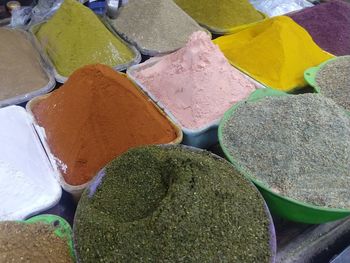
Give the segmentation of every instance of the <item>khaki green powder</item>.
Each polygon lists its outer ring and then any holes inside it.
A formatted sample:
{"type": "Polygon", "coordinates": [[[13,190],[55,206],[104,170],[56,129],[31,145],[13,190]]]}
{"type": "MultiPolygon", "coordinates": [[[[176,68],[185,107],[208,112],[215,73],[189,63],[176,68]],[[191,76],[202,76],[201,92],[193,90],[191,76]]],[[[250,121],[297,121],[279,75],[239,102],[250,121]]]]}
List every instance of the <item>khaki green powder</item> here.
{"type": "Polygon", "coordinates": [[[36,35],[39,40],[53,62],[59,74],[65,77],[67,77],[77,69],[85,65],[99,63],[114,67],[118,65],[125,64],[131,62],[134,56],[132,51],[123,42],[110,32],[92,11],[75,0],[65,0],[55,15],[46,23],[42,25],[36,35]]]}
{"type": "Polygon", "coordinates": [[[226,31],[238,26],[249,24],[261,20],[265,17],[256,10],[252,4],[247,0],[222,0],[218,1],[208,0],[175,0],[176,3],[186,12],[191,16],[199,23],[212,29],[215,31],[226,31]]]}
{"type": "Polygon", "coordinates": [[[111,162],[107,167],[105,175],[95,193],[95,185],[85,191],[79,203],[75,220],[75,243],[80,261],[85,263],[108,262],[112,263],[119,262],[234,262],[269,262],[271,257],[269,242],[269,221],[264,208],[264,202],[257,190],[226,161],[214,158],[208,152],[196,153],[177,146],[165,148],[151,146],[132,150],[111,162]]]}

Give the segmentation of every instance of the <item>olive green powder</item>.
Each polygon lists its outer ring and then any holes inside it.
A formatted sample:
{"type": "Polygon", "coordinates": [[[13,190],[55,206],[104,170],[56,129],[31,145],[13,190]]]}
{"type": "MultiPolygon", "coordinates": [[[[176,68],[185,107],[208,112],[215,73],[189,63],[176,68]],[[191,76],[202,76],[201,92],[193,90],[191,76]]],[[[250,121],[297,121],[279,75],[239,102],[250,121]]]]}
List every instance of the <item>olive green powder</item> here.
{"type": "Polygon", "coordinates": [[[119,12],[118,17],[114,20],[110,20],[112,26],[131,43],[136,45],[141,52],[147,55],[152,55],[162,53],[168,53],[176,50],[184,46],[191,34],[197,31],[204,30],[189,16],[171,0],[129,0],[127,5],[123,6],[119,12]]]}
{"type": "Polygon", "coordinates": [[[321,94],[332,99],[338,104],[343,107],[350,112],[350,56],[343,56],[329,62],[318,71],[316,75],[316,82],[320,89],[321,94]]]}
{"type": "Polygon", "coordinates": [[[269,220],[265,210],[263,200],[255,188],[226,161],[214,158],[207,152],[197,153],[178,147],[167,147],[151,146],[131,150],[113,161],[106,167],[105,174],[96,191],[92,192],[92,186],[84,192],[78,206],[74,224],[75,240],[78,257],[82,262],[219,262],[269,262],[271,257],[269,230],[269,220]]]}
{"type": "Polygon", "coordinates": [[[49,225],[41,223],[35,223],[31,224],[14,222],[15,221],[4,221],[0,223],[0,263],[17,263],[21,262],[26,263],[73,263],[67,242],[64,239],[60,238],[54,234],[55,228],[49,225]]]}
{"type": "Polygon", "coordinates": [[[177,4],[186,12],[199,23],[206,26],[214,31],[230,31],[232,28],[248,24],[261,20],[265,17],[256,10],[252,4],[247,0],[222,0],[218,1],[208,0],[175,0],[176,5],[177,4]]]}

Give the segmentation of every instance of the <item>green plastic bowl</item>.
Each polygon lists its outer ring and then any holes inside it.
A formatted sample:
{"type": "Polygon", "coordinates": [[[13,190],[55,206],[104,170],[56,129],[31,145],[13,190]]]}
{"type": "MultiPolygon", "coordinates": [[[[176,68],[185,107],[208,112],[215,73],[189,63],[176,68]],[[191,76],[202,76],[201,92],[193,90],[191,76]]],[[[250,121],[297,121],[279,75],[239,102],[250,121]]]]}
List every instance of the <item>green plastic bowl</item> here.
{"type": "Polygon", "coordinates": [[[315,92],[317,93],[321,93],[321,89],[318,85],[316,81],[316,76],[317,74],[324,66],[330,62],[335,60],[339,58],[335,57],[326,61],[315,67],[312,67],[308,69],[304,72],[304,78],[309,85],[314,88],[315,92]]]}
{"type": "Polygon", "coordinates": [[[69,248],[70,254],[73,260],[73,262],[76,262],[76,258],[74,253],[73,244],[73,238],[72,229],[68,222],[64,219],[58,216],[52,215],[39,215],[23,221],[18,221],[26,224],[41,223],[53,226],[55,228],[54,233],[57,236],[66,241],[69,248]]]}
{"type": "MultiPolygon", "coordinates": [[[[327,208],[313,205],[286,197],[276,193],[269,188],[264,184],[249,174],[244,167],[242,167],[236,159],[229,152],[224,146],[223,141],[223,127],[226,122],[234,113],[237,108],[244,102],[241,102],[236,104],[225,113],[220,123],[218,131],[218,137],[220,145],[227,159],[243,174],[257,186],[264,198],[271,212],[276,215],[289,220],[303,223],[314,224],[319,224],[340,219],[350,215],[350,210],[344,209],[327,208]]],[[[251,94],[247,101],[256,101],[268,96],[294,96],[283,92],[266,88],[257,90],[251,94]]]]}

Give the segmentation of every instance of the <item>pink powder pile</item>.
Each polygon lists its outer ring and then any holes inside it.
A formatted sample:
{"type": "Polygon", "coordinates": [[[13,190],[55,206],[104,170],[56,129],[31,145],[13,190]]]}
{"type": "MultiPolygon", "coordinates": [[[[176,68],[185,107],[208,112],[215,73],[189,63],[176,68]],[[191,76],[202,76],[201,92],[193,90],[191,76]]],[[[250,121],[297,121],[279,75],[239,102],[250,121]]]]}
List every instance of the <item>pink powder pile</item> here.
{"type": "MultiPolygon", "coordinates": [[[[229,109],[233,104],[245,98],[255,89],[255,85],[249,80],[245,78],[241,72],[231,66],[218,47],[214,44],[206,33],[198,31],[192,34],[186,46],[178,51],[160,58],[155,64],[139,71],[135,73],[136,79],[161,103],[171,112],[184,128],[191,129],[200,129],[216,121],[222,117],[225,111],[229,109]]],[[[150,59],[147,63],[155,60],[150,59]]]]}

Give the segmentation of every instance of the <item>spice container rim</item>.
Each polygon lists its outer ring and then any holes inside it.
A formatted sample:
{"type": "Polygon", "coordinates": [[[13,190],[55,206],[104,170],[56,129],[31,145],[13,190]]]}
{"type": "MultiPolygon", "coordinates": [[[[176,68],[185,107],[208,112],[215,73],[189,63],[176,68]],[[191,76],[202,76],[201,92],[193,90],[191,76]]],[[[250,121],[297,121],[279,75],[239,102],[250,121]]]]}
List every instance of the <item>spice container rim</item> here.
{"type": "MultiPolygon", "coordinates": [[[[321,93],[321,87],[317,84],[316,79],[318,72],[325,66],[330,62],[334,61],[340,59],[338,58],[347,57],[345,56],[338,56],[340,57],[335,57],[325,61],[317,66],[308,68],[304,73],[304,77],[307,83],[313,88],[316,93],[321,93]]],[[[350,57],[349,55],[348,57],[350,57]]]]}
{"type": "MultiPolygon", "coordinates": [[[[159,62],[163,57],[154,57],[151,61],[147,61],[141,64],[135,65],[127,69],[127,74],[130,79],[149,97],[171,118],[173,122],[177,124],[183,131],[186,136],[191,137],[196,137],[200,135],[205,135],[205,132],[218,127],[221,117],[211,122],[200,128],[196,129],[190,129],[183,126],[171,112],[167,107],[150,92],[146,86],[140,83],[134,74],[136,72],[152,66],[159,62]]],[[[243,77],[253,83],[257,89],[262,88],[266,87],[253,79],[249,76],[240,71],[243,77]]]]}
{"type": "MultiPolygon", "coordinates": [[[[224,145],[223,140],[223,127],[228,119],[233,116],[237,108],[246,102],[242,101],[233,106],[226,112],[219,125],[218,132],[219,144],[225,156],[237,169],[257,186],[263,195],[270,209],[276,214],[290,220],[304,223],[315,224],[324,223],[342,218],[350,215],[350,209],[334,208],[330,208],[314,205],[281,195],[273,191],[267,186],[259,180],[255,179],[229,152],[224,145]],[[292,213],[298,209],[302,210],[305,214],[292,213]]],[[[271,89],[261,89],[253,92],[246,101],[254,102],[269,96],[295,96],[284,92],[271,89]]]]}
{"type": "MultiPolygon", "coordinates": [[[[117,65],[112,67],[115,71],[122,71],[133,65],[140,63],[142,58],[140,52],[132,45],[131,45],[127,42],[113,30],[109,24],[105,19],[98,16],[97,16],[107,30],[109,30],[113,35],[116,38],[129,49],[131,50],[134,55],[134,58],[130,61],[126,63],[117,65]]],[[[64,76],[59,73],[50,57],[44,50],[44,48],[37,38],[36,35],[41,26],[49,21],[49,19],[45,19],[44,21],[41,21],[37,23],[30,26],[29,31],[30,32],[37,43],[41,48],[45,54],[46,54],[51,67],[52,67],[56,81],[62,84],[66,82],[68,80],[69,76],[64,76]]]]}
{"type": "MultiPolygon", "coordinates": [[[[119,30],[112,25],[112,19],[105,17],[106,22],[108,23],[111,28],[127,42],[131,44],[133,46],[143,55],[152,57],[156,56],[160,56],[169,54],[178,50],[182,47],[175,49],[174,49],[167,51],[159,51],[148,49],[141,47],[137,41],[135,41],[128,37],[128,35],[119,31],[119,30]]],[[[201,26],[195,21],[198,25],[199,27],[198,31],[203,31],[206,33],[212,38],[212,35],[210,31],[205,28],[201,26]]]]}
{"type": "Polygon", "coordinates": [[[62,239],[65,239],[68,246],[71,257],[75,262],[76,257],[74,252],[73,235],[73,231],[71,227],[67,221],[63,218],[59,216],[55,215],[48,214],[44,214],[42,215],[38,215],[30,218],[26,220],[20,220],[16,222],[27,224],[42,223],[48,225],[52,225],[55,229],[54,234],[58,237],[62,239]]]}
{"type": "MultiPolygon", "coordinates": [[[[44,158],[41,158],[43,162],[46,162],[52,173],[46,174],[52,178],[53,182],[57,183],[56,192],[54,195],[52,193],[50,196],[52,200],[49,202],[44,206],[42,205],[40,206],[36,203],[34,203],[33,208],[27,210],[33,210],[30,212],[24,213],[16,218],[24,219],[23,220],[53,207],[58,204],[62,196],[62,190],[60,185],[57,180],[57,175],[50,162],[47,158],[46,150],[44,148],[41,143],[41,141],[37,133],[33,123],[32,118],[24,108],[16,105],[10,105],[12,106],[8,106],[1,109],[0,110],[10,109],[11,108],[17,111],[20,111],[25,114],[28,121],[30,132],[33,134],[35,142],[34,142],[38,147],[38,148],[42,150],[42,157],[44,158]]],[[[16,116],[12,114],[12,119],[16,116]]]]}
{"type": "Polygon", "coordinates": [[[212,33],[216,35],[228,35],[236,33],[240,31],[244,30],[249,27],[257,24],[270,18],[269,17],[269,16],[262,12],[258,10],[256,10],[258,13],[262,15],[262,17],[260,20],[249,23],[236,26],[225,29],[216,28],[205,24],[204,23],[196,22],[200,25],[208,30],[212,33]]]}
{"type": "MultiPolygon", "coordinates": [[[[263,203],[265,214],[267,216],[269,223],[268,231],[269,233],[269,244],[271,255],[270,262],[275,263],[276,259],[277,251],[277,240],[276,235],[275,228],[272,216],[268,206],[265,200],[258,189],[252,181],[250,180],[242,173],[234,167],[231,168],[237,171],[260,197],[263,203]]],[[[156,146],[167,149],[176,148],[184,149],[190,151],[194,153],[207,153],[216,160],[222,161],[231,166],[232,164],[224,158],[219,156],[212,152],[206,150],[191,146],[180,144],[176,145],[168,144],[159,144],[154,146],[156,146]]],[[[94,178],[92,182],[88,188],[86,188],[86,191],[91,191],[90,187],[94,187],[94,191],[96,191],[105,175],[105,169],[108,164],[98,172],[94,178]]],[[[73,229],[74,249],[78,243],[74,234],[76,226],[76,216],[73,223],[73,229]]],[[[79,255],[76,248],[75,250],[76,258],[77,258],[77,262],[81,262],[79,258],[79,255]]],[[[137,147],[139,148],[143,146],[137,147]]]]}
{"type": "MultiPolygon", "coordinates": [[[[29,115],[31,116],[35,130],[36,130],[40,140],[47,154],[49,160],[54,169],[58,176],[57,177],[62,188],[73,195],[73,197],[77,200],[79,199],[83,191],[91,182],[95,178],[91,178],[88,182],[78,185],[72,185],[67,183],[64,178],[62,174],[59,170],[56,163],[55,158],[46,139],[45,129],[38,124],[32,110],[34,106],[40,101],[45,99],[52,94],[47,94],[45,95],[36,97],[29,101],[26,106],[26,109],[29,115]]],[[[176,138],[168,144],[180,144],[183,138],[183,134],[181,128],[177,124],[172,121],[170,117],[151,100],[146,96],[144,96],[144,99],[150,102],[161,115],[164,116],[176,132],[176,138]]],[[[140,93],[144,95],[141,89],[138,87],[130,80],[133,85],[140,93]]],[[[127,78],[127,75],[119,72],[122,75],[127,78]]]]}
{"type": "Polygon", "coordinates": [[[31,99],[37,96],[45,94],[53,90],[56,84],[55,78],[54,77],[52,68],[47,56],[42,50],[31,34],[24,30],[19,28],[13,28],[6,26],[3,28],[20,32],[28,40],[35,51],[39,57],[39,61],[41,68],[45,74],[48,79],[48,83],[45,86],[30,92],[2,100],[0,100],[0,108],[7,106],[14,105],[26,102],[31,99]]]}

